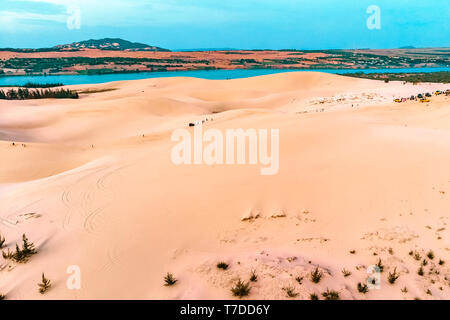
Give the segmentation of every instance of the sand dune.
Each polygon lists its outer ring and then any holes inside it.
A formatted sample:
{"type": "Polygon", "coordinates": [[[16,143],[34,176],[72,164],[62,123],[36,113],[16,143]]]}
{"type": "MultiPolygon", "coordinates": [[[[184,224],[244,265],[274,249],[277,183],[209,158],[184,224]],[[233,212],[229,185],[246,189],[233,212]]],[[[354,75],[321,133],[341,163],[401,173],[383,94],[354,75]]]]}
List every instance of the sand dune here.
{"type": "Polygon", "coordinates": [[[430,91],[447,89],[445,85],[388,83],[317,73],[298,72],[235,80],[215,81],[187,78],[166,78],[71,87],[78,90],[97,91],[74,101],[56,100],[2,102],[0,107],[0,234],[5,235],[7,247],[12,251],[24,232],[39,250],[25,265],[0,258],[0,292],[13,299],[233,299],[230,289],[238,278],[247,280],[254,269],[259,280],[251,285],[250,299],[287,299],[284,287],[292,286],[299,295],[294,299],[308,299],[311,293],[321,294],[328,288],[338,291],[342,299],[450,299],[450,240],[448,230],[450,202],[450,97],[437,96],[428,105],[413,101],[394,105],[393,98],[430,91]],[[205,120],[204,127],[224,131],[229,128],[271,128],[280,130],[280,173],[263,177],[257,165],[174,165],[169,156],[175,143],[169,138],[176,128],[188,128],[188,123],[205,120]],[[377,263],[380,258],[384,266],[380,287],[365,294],[358,292],[357,283],[366,281],[368,267],[377,263]],[[81,290],[69,290],[66,285],[70,265],[80,266],[81,290]],[[54,283],[46,295],[39,295],[37,287],[42,271],[54,283]],[[169,271],[179,280],[174,287],[164,287],[163,278],[169,271]],[[323,272],[323,279],[316,284],[309,280],[309,273],[317,267],[323,272]],[[388,282],[388,275],[395,270],[401,275],[393,285],[388,282]],[[220,260],[231,266],[225,271],[215,268],[220,260]],[[425,258],[428,262],[421,277],[417,272],[425,258]],[[434,253],[433,260],[425,256],[431,249],[434,253]],[[342,269],[352,271],[350,276],[343,276],[342,269]],[[295,277],[304,277],[301,285],[295,277]]]}

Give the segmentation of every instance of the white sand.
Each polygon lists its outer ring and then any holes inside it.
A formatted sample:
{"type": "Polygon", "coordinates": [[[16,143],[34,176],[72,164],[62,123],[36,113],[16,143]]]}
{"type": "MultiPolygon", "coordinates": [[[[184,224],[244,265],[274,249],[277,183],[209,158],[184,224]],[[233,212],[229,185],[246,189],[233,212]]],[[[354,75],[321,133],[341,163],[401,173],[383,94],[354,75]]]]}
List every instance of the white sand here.
{"type": "Polygon", "coordinates": [[[117,90],[84,95],[78,100],[0,101],[0,233],[5,236],[7,247],[13,249],[24,232],[39,250],[26,264],[16,264],[0,257],[0,292],[12,299],[232,299],[230,289],[237,278],[248,279],[253,268],[260,279],[252,285],[250,299],[287,299],[282,287],[293,286],[299,294],[296,299],[309,299],[309,293],[320,294],[328,288],[338,290],[342,299],[450,299],[450,236],[448,232],[450,201],[450,97],[432,97],[432,103],[408,102],[394,105],[393,98],[448,88],[438,84],[407,85],[397,82],[388,83],[316,73],[299,72],[228,81],[214,81],[186,78],[155,79],[73,87],[99,90],[113,88],[117,90]],[[204,124],[209,128],[280,128],[280,172],[273,176],[261,176],[258,165],[175,166],[170,159],[172,130],[207,117],[215,119],[204,124]],[[356,288],[358,282],[366,282],[366,267],[376,263],[380,257],[385,267],[380,288],[361,295],[356,288]],[[68,290],[66,268],[77,264],[81,269],[82,290],[68,290]],[[411,249],[421,253],[422,261],[427,251],[433,250],[436,258],[428,261],[424,277],[417,274],[420,263],[408,254],[411,249]],[[42,271],[54,283],[46,295],[38,294],[37,287],[42,271]],[[317,266],[325,273],[323,280],[316,285],[308,279],[308,273],[317,266]],[[163,276],[171,271],[179,281],[174,287],[163,287],[163,276]],[[395,267],[401,275],[394,285],[389,284],[386,277],[395,267]],[[223,260],[231,265],[227,271],[217,270],[216,263],[223,260]],[[341,272],[345,268],[353,273],[345,278],[341,272]],[[252,214],[260,217],[245,221],[241,219],[252,214]],[[295,281],[297,276],[304,277],[302,286],[295,281]],[[439,258],[447,263],[438,265],[439,258]]]}

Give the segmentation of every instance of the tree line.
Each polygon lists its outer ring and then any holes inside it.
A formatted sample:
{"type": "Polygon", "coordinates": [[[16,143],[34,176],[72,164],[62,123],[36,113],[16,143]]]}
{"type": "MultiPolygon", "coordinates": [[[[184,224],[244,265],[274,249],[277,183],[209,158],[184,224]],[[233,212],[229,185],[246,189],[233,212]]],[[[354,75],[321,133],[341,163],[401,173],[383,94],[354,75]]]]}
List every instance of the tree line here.
{"type": "Polygon", "coordinates": [[[16,100],[39,99],[45,99],[49,98],[62,99],[78,99],[79,97],[78,92],[67,89],[57,89],[53,90],[49,89],[41,89],[43,90],[37,89],[32,90],[25,88],[19,88],[17,89],[10,89],[6,91],[0,90],[0,99],[7,100],[16,100]]]}

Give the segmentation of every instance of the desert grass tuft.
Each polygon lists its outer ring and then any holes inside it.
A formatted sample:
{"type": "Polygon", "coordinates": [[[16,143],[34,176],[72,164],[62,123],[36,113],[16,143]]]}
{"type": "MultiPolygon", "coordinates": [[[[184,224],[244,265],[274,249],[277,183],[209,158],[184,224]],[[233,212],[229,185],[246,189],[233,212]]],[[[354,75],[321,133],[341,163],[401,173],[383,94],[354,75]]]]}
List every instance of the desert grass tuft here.
{"type": "Polygon", "coordinates": [[[396,272],[396,268],[394,268],[394,272],[393,273],[389,273],[388,277],[388,281],[390,284],[394,284],[399,277],[400,275],[396,272]]]}
{"type": "Polygon", "coordinates": [[[325,299],[326,300],[339,300],[340,298],[338,291],[332,290],[327,289],[327,291],[322,293],[322,295],[325,299]]]}
{"type": "Polygon", "coordinates": [[[368,286],[366,284],[358,283],[357,286],[358,292],[362,293],[364,294],[368,292],[368,286]]]}
{"type": "Polygon", "coordinates": [[[252,282],[256,282],[258,281],[258,277],[255,270],[252,270],[251,276],[250,277],[250,281],[252,282]]]}
{"type": "Polygon", "coordinates": [[[380,272],[383,272],[384,270],[384,264],[383,266],[382,262],[381,258],[380,258],[377,263],[376,265],[379,269],[380,272]]]}
{"type": "Polygon", "coordinates": [[[0,234],[0,248],[1,250],[4,246],[6,239],[5,241],[5,237],[0,234]]]}
{"type": "Polygon", "coordinates": [[[418,269],[418,273],[417,271],[418,275],[423,276],[424,275],[424,271],[422,266],[418,269]]]}
{"type": "Polygon", "coordinates": [[[345,277],[349,277],[352,273],[348,270],[345,269],[345,267],[342,271],[343,276],[345,277]]]}
{"type": "Polygon", "coordinates": [[[169,273],[167,273],[167,274],[164,278],[165,286],[171,286],[175,284],[178,280],[174,278],[173,274],[169,273]]]}
{"type": "Polygon", "coordinates": [[[234,296],[241,298],[249,295],[250,293],[251,288],[250,287],[249,282],[245,283],[239,279],[235,285],[231,290],[234,296]]]}
{"type": "Polygon", "coordinates": [[[310,277],[311,281],[314,283],[319,283],[321,280],[323,276],[323,273],[322,273],[317,266],[315,270],[311,272],[310,277]]]}
{"type": "Polygon", "coordinates": [[[427,253],[427,257],[431,260],[433,260],[435,256],[433,251],[431,250],[427,253]]]}
{"type": "Polygon", "coordinates": [[[283,290],[284,291],[286,292],[287,297],[292,298],[294,298],[298,296],[298,294],[293,287],[284,287],[283,290]]]}
{"type": "Polygon", "coordinates": [[[41,283],[38,284],[39,290],[40,293],[43,294],[47,292],[51,286],[51,281],[45,277],[44,273],[42,273],[42,276],[41,283]]]}
{"type": "Polygon", "coordinates": [[[317,294],[313,293],[311,294],[310,295],[310,300],[319,300],[319,298],[317,294]]]}

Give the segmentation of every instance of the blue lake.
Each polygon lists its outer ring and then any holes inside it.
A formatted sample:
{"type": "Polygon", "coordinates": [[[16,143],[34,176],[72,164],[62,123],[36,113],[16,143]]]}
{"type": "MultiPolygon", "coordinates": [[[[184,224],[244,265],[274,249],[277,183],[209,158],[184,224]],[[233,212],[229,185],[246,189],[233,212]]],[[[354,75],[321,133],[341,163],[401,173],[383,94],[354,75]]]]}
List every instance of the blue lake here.
{"type": "Polygon", "coordinates": [[[63,83],[64,85],[91,84],[103,83],[115,81],[134,80],[153,78],[170,77],[190,77],[214,80],[219,80],[243,78],[272,74],[287,72],[299,72],[312,71],[330,73],[334,74],[341,73],[353,73],[357,72],[372,73],[408,73],[427,72],[450,71],[450,67],[443,67],[441,68],[416,68],[394,69],[320,69],[312,70],[286,69],[282,70],[266,69],[259,69],[245,70],[241,69],[231,70],[209,70],[187,71],[154,72],[148,73],[123,73],[96,75],[63,75],[41,76],[0,76],[0,86],[23,85],[28,82],[41,83],[63,83]]]}

